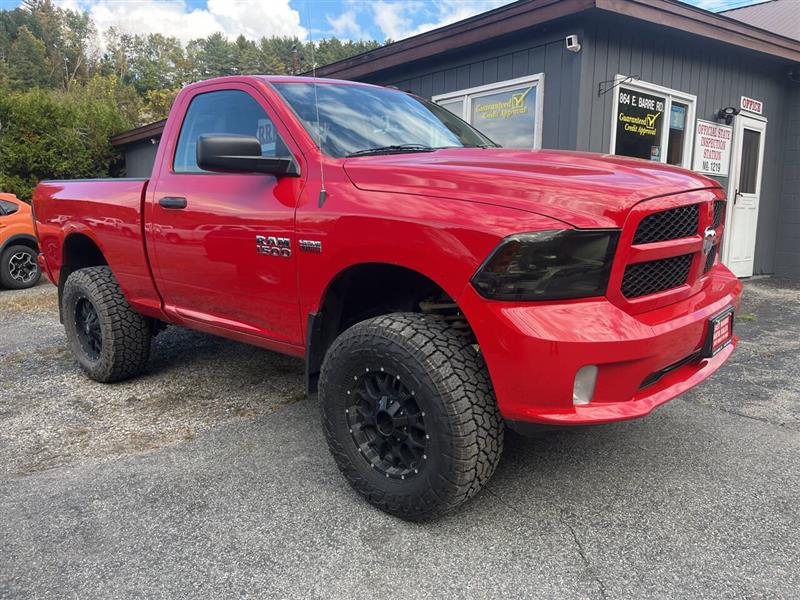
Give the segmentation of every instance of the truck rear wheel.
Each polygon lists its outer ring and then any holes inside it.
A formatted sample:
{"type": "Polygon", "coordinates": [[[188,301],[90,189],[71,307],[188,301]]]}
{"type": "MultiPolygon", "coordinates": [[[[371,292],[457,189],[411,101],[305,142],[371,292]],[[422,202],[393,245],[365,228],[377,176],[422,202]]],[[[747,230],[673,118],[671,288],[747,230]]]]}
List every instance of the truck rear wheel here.
{"type": "Polygon", "coordinates": [[[67,337],[72,350],[82,369],[94,380],[107,383],[129,378],[141,372],[149,356],[152,336],[152,321],[136,312],[130,307],[110,269],[104,266],[81,269],[70,274],[64,286],[62,297],[62,313],[67,337]]]}
{"type": "Polygon", "coordinates": [[[319,388],[323,427],[332,454],[348,482],[370,502],[382,510],[406,519],[418,520],[439,516],[455,509],[478,491],[492,475],[500,458],[503,442],[503,424],[484,362],[468,338],[431,316],[412,313],[394,313],[361,322],[342,333],[328,350],[321,370],[319,388]]]}

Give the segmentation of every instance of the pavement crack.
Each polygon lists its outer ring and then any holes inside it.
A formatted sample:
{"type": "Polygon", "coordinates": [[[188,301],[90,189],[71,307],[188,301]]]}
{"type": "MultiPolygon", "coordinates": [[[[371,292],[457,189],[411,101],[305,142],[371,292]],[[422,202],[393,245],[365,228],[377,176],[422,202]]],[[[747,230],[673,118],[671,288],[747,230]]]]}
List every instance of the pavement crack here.
{"type": "Polygon", "coordinates": [[[559,512],[559,520],[569,531],[574,542],[577,551],[588,572],[595,581],[597,583],[601,598],[605,600],[607,595],[604,583],[595,572],[574,527],[566,518],[567,512],[562,509],[559,512]]]}

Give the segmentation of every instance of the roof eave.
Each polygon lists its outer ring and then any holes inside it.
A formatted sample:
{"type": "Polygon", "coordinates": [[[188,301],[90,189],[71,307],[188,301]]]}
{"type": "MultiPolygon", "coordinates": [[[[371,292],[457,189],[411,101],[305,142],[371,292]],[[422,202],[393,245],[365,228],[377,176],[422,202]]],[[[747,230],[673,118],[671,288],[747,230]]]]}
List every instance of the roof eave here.
{"type": "Polygon", "coordinates": [[[360,78],[371,74],[499,36],[513,33],[563,17],[574,15],[593,8],[607,12],[647,21],[794,62],[800,62],[800,42],[747,24],[728,17],[672,0],[521,0],[514,3],[474,17],[400,41],[318,68],[315,73],[319,77],[360,78]]]}
{"type": "Polygon", "coordinates": [[[124,146],[136,142],[156,137],[160,137],[166,124],[166,120],[163,120],[145,125],[132,130],[126,131],[117,135],[112,137],[110,141],[113,146],[124,146]]]}

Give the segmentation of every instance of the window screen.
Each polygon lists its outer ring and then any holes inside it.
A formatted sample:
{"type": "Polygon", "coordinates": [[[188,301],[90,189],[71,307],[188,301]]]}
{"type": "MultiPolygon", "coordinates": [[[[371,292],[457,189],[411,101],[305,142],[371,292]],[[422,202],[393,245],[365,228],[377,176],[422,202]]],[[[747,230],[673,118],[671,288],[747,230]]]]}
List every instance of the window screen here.
{"type": "Polygon", "coordinates": [[[196,155],[197,140],[201,134],[231,134],[257,137],[261,143],[262,156],[271,157],[289,157],[289,152],[277,132],[273,122],[256,100],[247,93],[239,90],[224,90],[198,95],[193,99],[187,111],[181,130],[174,158],[173,167],[175,172],[205,172],[197,166],[196,155]]]}
{"type": "Polygon", "coordinates": [[[742,193],[752,194],[756,193],[758,164],[760,145],[760,132],[744,128],[742,142],[742,153],[739,183],[739,192],[742,193]]]}

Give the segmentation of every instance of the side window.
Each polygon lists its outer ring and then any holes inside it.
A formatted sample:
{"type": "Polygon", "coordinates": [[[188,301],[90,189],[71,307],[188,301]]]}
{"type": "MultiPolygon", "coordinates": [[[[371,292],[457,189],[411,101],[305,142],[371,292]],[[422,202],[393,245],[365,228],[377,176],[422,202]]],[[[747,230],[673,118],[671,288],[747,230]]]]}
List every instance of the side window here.
{"type": "Polygon", "coordinates": [[[230,134],[254,136],[261,142],[262,156],[271,157],[290,157],[288,149],[278,134],[273,122],[256,100],[247,93],[240,90],[222,90],[198,95],[192,100],[186,113],[180,133],[173,162],[174,171],[180,173],[199,173],[206,172],[199,168],[196,161],[196,147],[199,136],[205,134],[230,134]]]}
{"type": "Polygon", "coordinates": [[[11,202],[0,200],[0,215],[7,216],[15,213],[20,209],[17,205],[11,202]]]}

